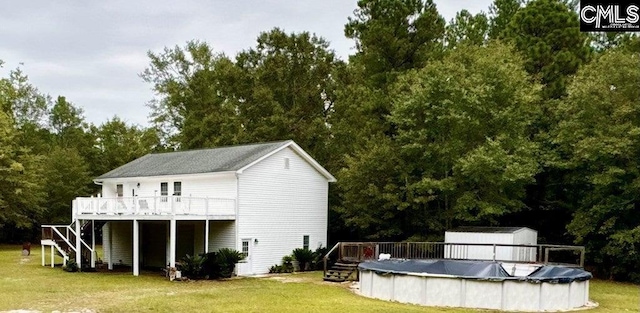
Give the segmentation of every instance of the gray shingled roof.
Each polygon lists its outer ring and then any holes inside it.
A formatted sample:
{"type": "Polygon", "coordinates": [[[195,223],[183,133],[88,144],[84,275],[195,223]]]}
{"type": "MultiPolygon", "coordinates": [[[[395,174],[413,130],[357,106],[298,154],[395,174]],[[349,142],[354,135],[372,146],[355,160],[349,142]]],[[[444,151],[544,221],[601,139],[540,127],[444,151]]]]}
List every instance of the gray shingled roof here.
{"type": "Polygon", "coordinates": [[[486,233],[513,233],[518,231],[522,229],[531,229],[527,227],[494,227],[474,226],[464,226],[460,227],[446,231],[451,232],[463,232],[486,233]]]}
{"type": "Polygon", "coordinates": [[[229,171],[236,171],[250,164],[265,155],[293,141],[285,141],[275,142],[223,147],[217,148],[164,153],[148,154],[144,156],[108,172],[96,178],[96,180],[111,178],[154,176],[188,174],[207,173],[229,171]]]}

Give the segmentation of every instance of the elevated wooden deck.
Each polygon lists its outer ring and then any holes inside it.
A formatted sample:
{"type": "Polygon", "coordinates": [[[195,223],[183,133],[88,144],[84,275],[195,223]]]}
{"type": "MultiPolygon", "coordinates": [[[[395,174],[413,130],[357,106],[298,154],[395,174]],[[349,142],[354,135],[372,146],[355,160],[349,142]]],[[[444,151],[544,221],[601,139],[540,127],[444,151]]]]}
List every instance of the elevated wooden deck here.
{"type": "Polygon", "coordinates": [[[152,196],[148,197],[136,196],[130,197],[104,198],[100,197],[79,197],[74,200],[72,206],[73,219],[92,220],[209,220],[236,220],[236,200],[224,198],[209,198],[174,196],[152,196]]]}

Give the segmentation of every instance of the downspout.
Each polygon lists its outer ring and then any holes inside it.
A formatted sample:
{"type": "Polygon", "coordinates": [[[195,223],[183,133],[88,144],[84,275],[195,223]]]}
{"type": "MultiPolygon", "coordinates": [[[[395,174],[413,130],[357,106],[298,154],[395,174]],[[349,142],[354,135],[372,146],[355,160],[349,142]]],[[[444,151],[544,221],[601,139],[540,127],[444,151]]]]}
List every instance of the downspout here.
{"type": "Polygon", "coordinates": [[[239,218],[239,173],[235,171],[236,183],[236,190],[235,211],[235,240],[236,250],[242,251],[240,250],[242,249],[241,245],[238,245],[239,241],[239,218]]]}

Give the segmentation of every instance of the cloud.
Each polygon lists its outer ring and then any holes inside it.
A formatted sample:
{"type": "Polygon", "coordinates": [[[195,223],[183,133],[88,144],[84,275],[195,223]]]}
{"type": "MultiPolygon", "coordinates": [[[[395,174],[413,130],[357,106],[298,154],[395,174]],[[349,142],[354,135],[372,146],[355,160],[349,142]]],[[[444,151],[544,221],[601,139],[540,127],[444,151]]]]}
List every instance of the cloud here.
{"type": "MultiPolygon", "coordinates": [[[[144,105],[154,97],[149,85],[137,76],[148,64],[147,51],[160,51],[166,46],[184,45],[186,41],[196,39],[208,42],[219,52],[232,56],[238,52],[253,46],[259,33],[278,26],[288,32],[309,31],[327,39],[339,57],[346,60],[348,55],[353,53],[354,42],[344,37],[344,25],[356,6],[357,0],[302,1],[298,0],[247,0],[225,1],[186,0],[178,2],[165,0],[65,1],[33,0],[29,1],[0,1],[0,59],[6,62],[1,74],[24,63],[22,67],[34,85],[53,96],[64,95],[70,101],[83,108],[88,121],[99,125],[116,114],[129,122],[146,125],[150,110],[144,105]]],[[[473,13],[487,9],[490,1],[441,1],[437,1],[439,11],[449,20],[462,8],[467,8],[473,13]]]]}

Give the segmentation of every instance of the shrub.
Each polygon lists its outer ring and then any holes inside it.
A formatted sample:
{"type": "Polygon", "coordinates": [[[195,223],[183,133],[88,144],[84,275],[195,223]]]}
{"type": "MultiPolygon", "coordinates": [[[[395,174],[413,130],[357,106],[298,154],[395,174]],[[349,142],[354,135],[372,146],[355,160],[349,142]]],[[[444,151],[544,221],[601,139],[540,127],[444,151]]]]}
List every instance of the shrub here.
{"type": "Polygon", "coordinates": [[[245,257],[242,253],[234,249],[226,248],[222,248],[218,250],[216,260],[219,265],[220,269],[219,273],[219,277],[224,278],[230,278],[233,274],[235,267],[236,263],[244,259],[245,257]]]}
{"type": "Polygon", "coordinates": [[[202,255],[204,258],[202,269],[203,276],[207,279],[216,279],[220,277],[220,265],[218,261],[218,256],[217,252],[210,252],[202,255]]]}
{"type": "Polygon", "coordinates": [[[283,266],[281,265],[275,264],[269,268],[269,273],[282,273],[283,271],[283,266]]]}
{"type": "Polygon", "coordinates": [[[323,259],[329,250],[327,247],[325,247],[319,246],[314,252],[314,258],[312,262],[311,268],[315,270],[322,270],[324,266],[324,262],[323,259]]]}
{"type": "Polygon", "coordinates": [[[66,266],[63,266],[63,270],[67,271],[68,272],[77,272],[79,269],[78,265],[75,260],[76,259],[69,259],[67,262],[66,266]]]}
{"type": "Polygon", "coordinates": [[[308,249],[298,248],[293,250],[292,254],[295,260],[299,262],[300,271],[305,271],[314,259],[314,253],[310,250],[308,249]]]}
{"type": "Polygon", "coordinates": [[[293,272],[294,268],[293,263],[294,259],[291,255],[287,255],[282,258],[282,273],[289,273],[293,272]]]}
{"type": "Polygon", "coordinates": [[[203,266],[205,259],[203,256],[195,255],[191,257],[188,253],[181,261],[180,265],[178,267],[182,274],[182,275],[190,278],[195,279],[203,277],[203,266]]]}

